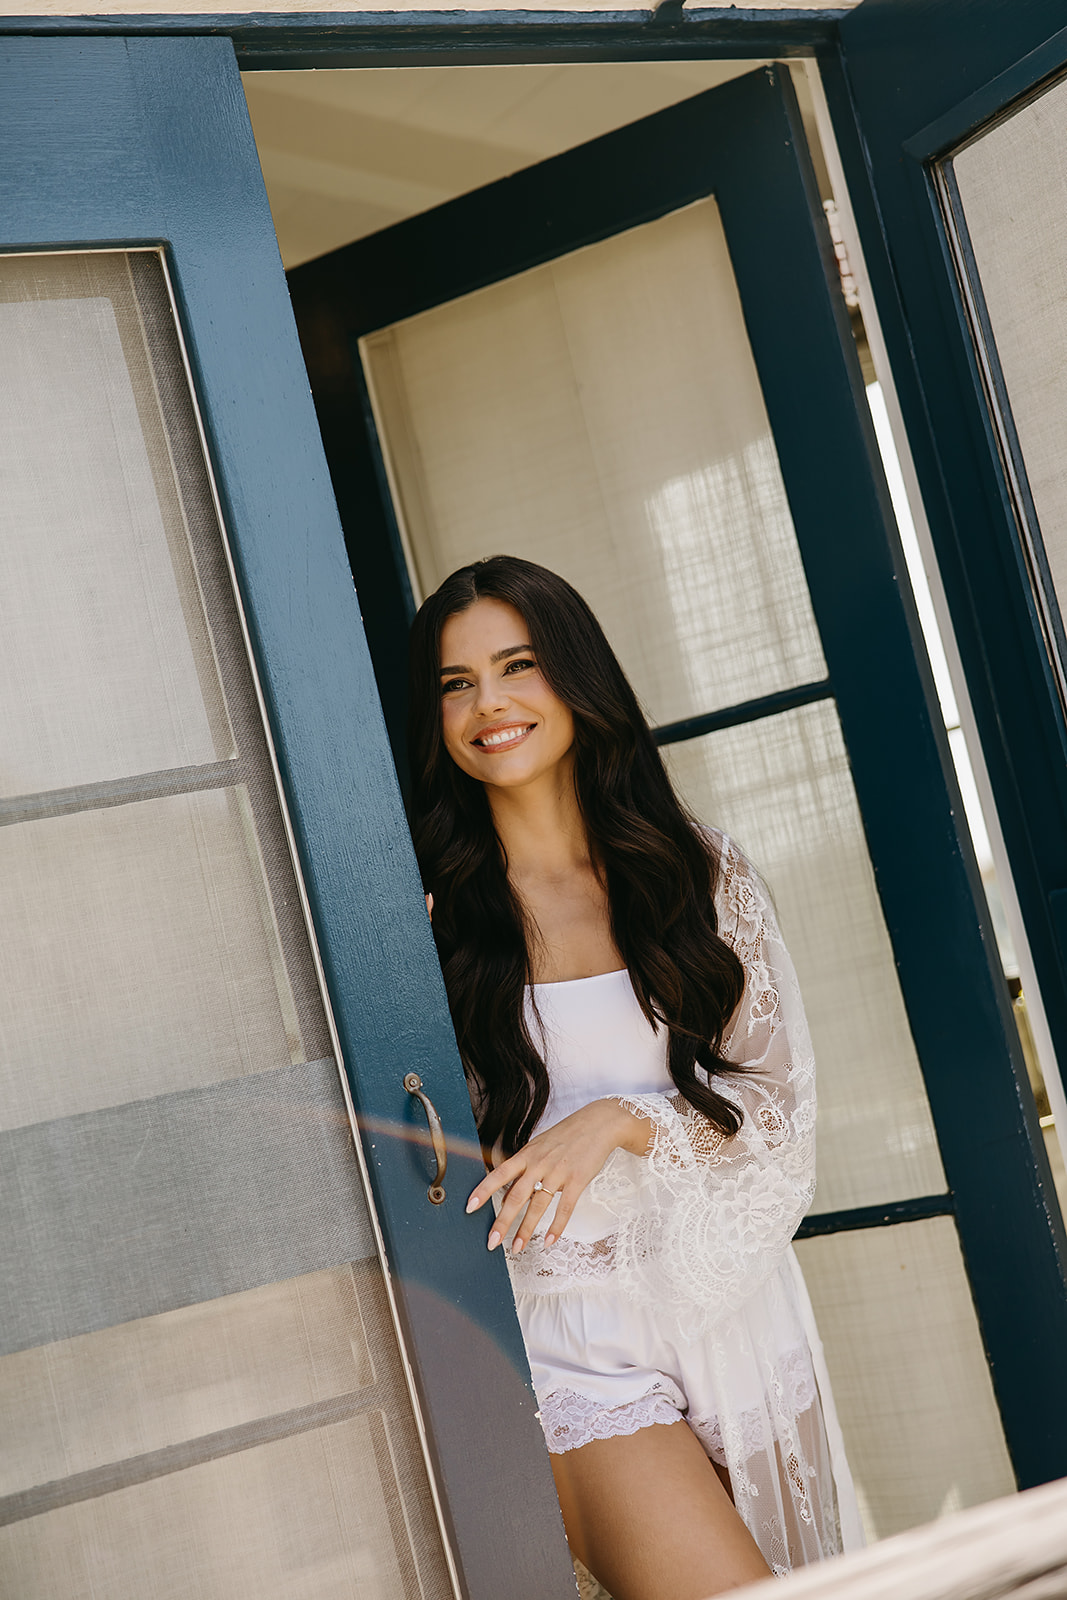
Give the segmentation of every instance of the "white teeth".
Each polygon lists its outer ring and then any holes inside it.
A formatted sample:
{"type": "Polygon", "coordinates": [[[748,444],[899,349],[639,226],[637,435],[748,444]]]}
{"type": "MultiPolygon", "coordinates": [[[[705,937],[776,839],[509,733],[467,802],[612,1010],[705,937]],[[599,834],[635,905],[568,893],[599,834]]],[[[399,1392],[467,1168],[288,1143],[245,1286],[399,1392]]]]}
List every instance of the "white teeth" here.
{"type": "Polygon", "coordinates": [[[529,730],[526,728],[504,730],[500,732],[479,737],[475,742],[484,747],[497,747],[504,744],[517,741],[529,730]]]}

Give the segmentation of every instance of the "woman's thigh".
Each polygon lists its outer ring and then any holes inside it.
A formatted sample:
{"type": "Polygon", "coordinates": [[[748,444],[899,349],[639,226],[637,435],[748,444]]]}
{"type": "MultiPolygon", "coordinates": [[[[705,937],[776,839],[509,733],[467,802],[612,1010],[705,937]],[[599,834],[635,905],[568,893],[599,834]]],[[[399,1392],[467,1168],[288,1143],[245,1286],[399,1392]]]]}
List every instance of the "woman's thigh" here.
{"type": "Polygon", "coordinates": [[[571,1549],[616,1600],[700,1600],[770,1575],[769,1570],[710,1461],[685,1421],[649,1426],[633,1434],[594,1441],[551,1458],[571,1549]]]}

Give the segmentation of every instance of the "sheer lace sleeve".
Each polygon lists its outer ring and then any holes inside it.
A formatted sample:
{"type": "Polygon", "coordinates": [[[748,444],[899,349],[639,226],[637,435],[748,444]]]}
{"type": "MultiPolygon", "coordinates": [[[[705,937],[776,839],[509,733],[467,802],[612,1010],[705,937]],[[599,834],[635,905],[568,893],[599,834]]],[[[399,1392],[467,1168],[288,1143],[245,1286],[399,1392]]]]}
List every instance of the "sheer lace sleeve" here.
{"type": "Polygon", "coordinates": [[[617,1149],[590,1186],[590,1195],[618,1219],[614,1263],[621,1285],[636,1302],[677,1308],[681,1324],[697,1337],[722,1315],[738,1308],[777,1268],[814,1194],[815,1064],[796,977],[764,888],[735,845],[723,838],[717,904],[720,935],[734,946],[746,970],[744,993],[724,1038],[723,1056],[745,1068],[744,1075],[715,1075],[711,1085],[743,1111],[742,1127],[734,1137],[723,1136],[678,1094],[621,1097],[623,1105],[654,1124],[649,1149],[642,1158],[617,1149]]]}

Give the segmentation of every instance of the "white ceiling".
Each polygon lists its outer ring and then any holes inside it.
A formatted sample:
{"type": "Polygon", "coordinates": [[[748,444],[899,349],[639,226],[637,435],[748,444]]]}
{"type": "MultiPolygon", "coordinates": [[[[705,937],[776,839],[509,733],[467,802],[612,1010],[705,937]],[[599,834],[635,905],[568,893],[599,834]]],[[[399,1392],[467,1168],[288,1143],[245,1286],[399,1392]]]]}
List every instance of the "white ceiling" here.
{"type": "Polygon", "coordinates": [[[283,260],[287,268],[758,67],[759,62],[720,61],[589,65],[368,69],[311,72],[258,72],[245,75],[244,84],[283,260]]]}

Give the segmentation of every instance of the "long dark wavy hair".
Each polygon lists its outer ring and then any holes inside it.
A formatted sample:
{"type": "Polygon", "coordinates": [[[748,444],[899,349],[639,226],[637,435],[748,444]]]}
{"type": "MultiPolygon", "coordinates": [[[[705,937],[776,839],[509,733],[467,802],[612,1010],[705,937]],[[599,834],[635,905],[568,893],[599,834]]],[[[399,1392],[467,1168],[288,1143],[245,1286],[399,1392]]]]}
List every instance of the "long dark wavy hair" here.
{"type": "Polygon", "coordinates": [[[718,934],[713,896],[720,866],[713,843],[680,805],[633,691],[589,606],[569,583],[542,567],[514,556],[495,556],[458,570],[423,604],[412,626],[411,644],[412,831],[425,887],[434,896],[433,927],[460,1051],[470,1083],[483,1146],[511,1154],[528,1140],[547,1103],[550,1082],[524,1018],[524,989],[531,976],[529,951],[534,930],[508,880],[506,856],[493,827],[485,786],[457,768],[446,751],[442,735],[440,637],[445,621],[485,596],[509,603],[522,615],[541,674],[575,718],[575,785],[593,860],[609,899],[612,932],[642,1010],[653,1026],[669,1028],[668,1067],[679,1092],[726,1136],[736,1133],[742,1120],[736,1106],[701,1081],[696,1065],[710,1074],[740,1071],[720,1056],[723,1031],[741,996],[745,971],[734,951],[718,934]]]}

